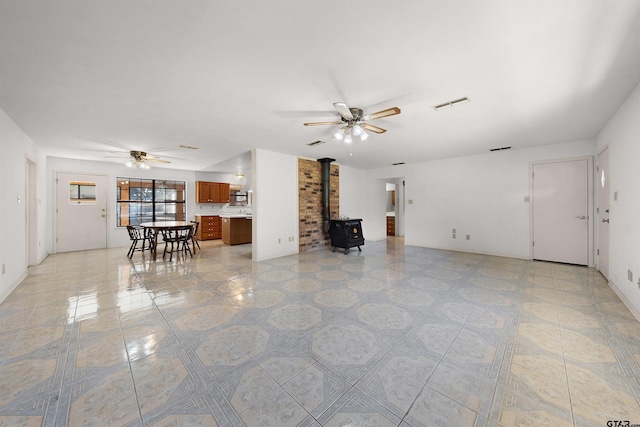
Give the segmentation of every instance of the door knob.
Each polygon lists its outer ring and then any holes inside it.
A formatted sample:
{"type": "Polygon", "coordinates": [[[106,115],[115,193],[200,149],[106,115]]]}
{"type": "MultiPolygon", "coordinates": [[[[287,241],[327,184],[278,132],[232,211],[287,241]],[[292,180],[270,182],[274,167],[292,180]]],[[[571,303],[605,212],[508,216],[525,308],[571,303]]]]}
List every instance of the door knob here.
{"type": "Polygon", "coordinates": [[[576,216],[577,219],[582,219],[582,220],[586,219],[586,216],[582,215],[584,216],[576,216]]]}
{"type": "Polygon", "coordinates": [[[602,222],[605,223],[609,223],[609,219],[602,219],[602,222]]]}

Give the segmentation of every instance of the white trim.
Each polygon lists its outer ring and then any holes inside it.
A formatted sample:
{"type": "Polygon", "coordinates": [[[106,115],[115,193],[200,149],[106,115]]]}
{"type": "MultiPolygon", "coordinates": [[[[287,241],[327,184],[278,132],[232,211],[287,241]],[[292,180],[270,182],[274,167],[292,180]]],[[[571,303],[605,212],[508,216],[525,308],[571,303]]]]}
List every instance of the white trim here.
{"type": "Polygon", "coordinates": [[[612,281],[608,281],[609,286],[613,290],[623,303],[629,310],[634,317],[640,322],[640,311],[637,310],[632,303],[628,300],[626,296],[612,281]]]}

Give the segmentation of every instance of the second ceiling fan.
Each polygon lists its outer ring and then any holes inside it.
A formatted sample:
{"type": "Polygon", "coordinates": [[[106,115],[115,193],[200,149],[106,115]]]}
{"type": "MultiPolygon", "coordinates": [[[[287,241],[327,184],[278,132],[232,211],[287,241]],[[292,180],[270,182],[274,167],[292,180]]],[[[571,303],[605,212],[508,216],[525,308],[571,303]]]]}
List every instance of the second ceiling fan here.
{"type": "Polygon", "coordinates": [[[397,107],[393,107],[373,113],[364,115],[362,108],[349,108],[346,103],[340,102],[332,103],[342,118],[340,121],[309,122],[303,125],[305,126],[332,125],[344,125],[334,135],[335,139],[342,140],[348,143],[353,141],[353,137],[357,137],[361,140],[365,140],[369,137],[365,130],[380,134],[387,130],[366,122],[369,121],[400,114],[401,110],[397,107]]]}

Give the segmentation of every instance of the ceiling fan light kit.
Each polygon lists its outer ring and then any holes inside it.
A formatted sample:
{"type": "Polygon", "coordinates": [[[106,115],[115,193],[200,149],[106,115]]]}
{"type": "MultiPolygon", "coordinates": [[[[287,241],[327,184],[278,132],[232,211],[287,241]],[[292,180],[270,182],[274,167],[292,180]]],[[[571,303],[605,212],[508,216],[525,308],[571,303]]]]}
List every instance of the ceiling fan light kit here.
{"type": "Polygon", "coordinates": [[[146,169],[150,169],[148,162],[153,162],[170,163],[169,161],[149,156],[146,152],[142,151],[134,150],[129,151],[129,160],[124,165],[131,168],[146,169]]]}
{"type": "Polygon", "coordinates": [[[333,125],[342,125],[333,135],[334,139],[348,143],[353,142],[354,138],[364,141],[368,139],[370,135],[364,130],[380,134],[386,132],[386,130],[377,126],[372,125],[366,121],[397,115],[401,113],[400,108],[394,107],[379,111],[365,116],[361,108],[351,108],[342,102],[337,102],[333,104],[341,117],[341,121],[336,121],[314,122],[304,123],[304,126],[333,125]]]}
{"type": "Polygon", "coordinates": [[[150,169],[150,166],[143,160],[138,161],[134,160],[130,160],[124,164],[127,165],[125,166],[132,168],[146,169],[150,169]]]}

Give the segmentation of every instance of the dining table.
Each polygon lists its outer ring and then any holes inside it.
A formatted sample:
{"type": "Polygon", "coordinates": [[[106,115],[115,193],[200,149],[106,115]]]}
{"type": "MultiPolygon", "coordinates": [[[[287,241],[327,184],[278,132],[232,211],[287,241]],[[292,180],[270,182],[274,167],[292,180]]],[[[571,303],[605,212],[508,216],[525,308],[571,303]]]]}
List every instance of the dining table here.
{"type": "MultiPolygon", "coordinates": [[[[153,236],[152,242],[153,242],[152,252],[153,254],[153,260],[157,260],[157,246],[158,236],[161,232],[161,230],[168,230],[181,227],[188,226],[194,226],[194,224],[186,221],[154,221],[150,222],[144,222],[139,225],[146,230],[152,230],[153,236]]],[[[196,254],[195,236],[192,232],[192,241],[193,253],[196,254]]]]}

